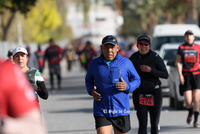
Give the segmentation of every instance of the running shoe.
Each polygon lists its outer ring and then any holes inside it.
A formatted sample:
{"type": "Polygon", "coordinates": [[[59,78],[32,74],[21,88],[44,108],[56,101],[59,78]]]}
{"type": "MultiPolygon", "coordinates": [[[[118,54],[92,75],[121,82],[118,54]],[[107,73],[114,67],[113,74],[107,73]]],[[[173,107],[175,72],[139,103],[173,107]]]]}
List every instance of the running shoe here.
{"type": "Polygon", "coordinates": [[[193,125],[194,128],[199,128],[200,126],[198,122],[194,122],[193,125]]]}
{"type": "Polygon", "coordinates": [[[189,115],[188,113],[187,122],[189,124],[191,124],[193,120],[193,115],[189,115]]]}

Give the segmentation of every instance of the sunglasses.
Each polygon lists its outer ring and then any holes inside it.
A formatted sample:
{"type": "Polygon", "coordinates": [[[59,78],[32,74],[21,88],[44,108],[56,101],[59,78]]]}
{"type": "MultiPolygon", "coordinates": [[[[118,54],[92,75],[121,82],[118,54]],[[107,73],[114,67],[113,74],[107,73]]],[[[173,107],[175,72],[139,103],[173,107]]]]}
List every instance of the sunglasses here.
{"type": "Polygon", "coordinates": [[[149,46],[151,44],[147,43],[139,43],[138,46],[149,46]]]}

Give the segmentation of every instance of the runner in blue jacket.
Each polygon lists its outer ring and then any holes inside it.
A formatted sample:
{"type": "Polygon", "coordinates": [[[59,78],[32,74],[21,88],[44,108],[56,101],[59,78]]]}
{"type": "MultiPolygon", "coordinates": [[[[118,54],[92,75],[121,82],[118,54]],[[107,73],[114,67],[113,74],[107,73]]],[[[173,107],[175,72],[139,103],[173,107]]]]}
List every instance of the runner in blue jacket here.
{"type": "Polygon", "coordinates": [[[101,49],[102,53],[98,58],[93,59],[89,65],[88,71],[85,79],[86,89],[87,87],[88,94],[94,97],[94,103],[93,112],[95,120],[96,125],[97,133],[111,133],[112,127],[113,125],[115,133],[127,133],[130,129],[130,119],[129,115],[130,115],[129,93],[134,91],[135,89],[139,87],[140,83],[140,78],[133,65],[130,60],[118,54],[119,46],[116,37],[111,35],[107,35],[109,36],[104,37],[102,41],[101,49]]]}

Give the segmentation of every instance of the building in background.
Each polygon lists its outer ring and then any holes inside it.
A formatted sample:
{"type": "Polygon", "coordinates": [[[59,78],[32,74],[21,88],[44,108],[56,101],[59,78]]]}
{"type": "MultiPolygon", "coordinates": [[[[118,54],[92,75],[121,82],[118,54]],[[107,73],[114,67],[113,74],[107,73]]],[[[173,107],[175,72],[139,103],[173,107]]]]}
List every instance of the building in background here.
{"type": "Polygon", "coordinates": [[[109,34],[117,36],[121,27],[123,23],[123,18],[120,11],[119,10],[116,0],[101,0],[97,2],[95,0],[91,0],[89,8],[88,13],[87,12],[88,18],[87,23],[85,23],[84,16],[84,7],[81,3],[77,8],[77,1],[68,3],[67,6],[66,22],[68,26],[71,26],[74,38],[82,38],[82,42],[86,42],[86,40],[88,40],[92,41],[94,45],[99,45],[101,42],[101,40],[104,36],[109,34]]]}

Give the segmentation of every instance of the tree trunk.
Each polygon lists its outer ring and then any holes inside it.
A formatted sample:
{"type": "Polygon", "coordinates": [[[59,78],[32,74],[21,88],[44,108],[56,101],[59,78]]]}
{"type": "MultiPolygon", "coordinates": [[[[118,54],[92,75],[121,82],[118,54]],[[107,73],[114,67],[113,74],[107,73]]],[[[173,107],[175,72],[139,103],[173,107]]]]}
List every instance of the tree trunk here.
{"type": "MultiPolygon", "coordinates": [[[[2,24],[3,34],[3,39],[1,40],[6,41],[7,40],[8,32],[11,24],[14,18],[15,14],[15,12],[13,12],[9,18],[8,21],[7,25],[4,25],[4,21],[5,22],[2,18],[2,24]]],[[[5,17],[2,16],[3,19],[5,17]]]]}

